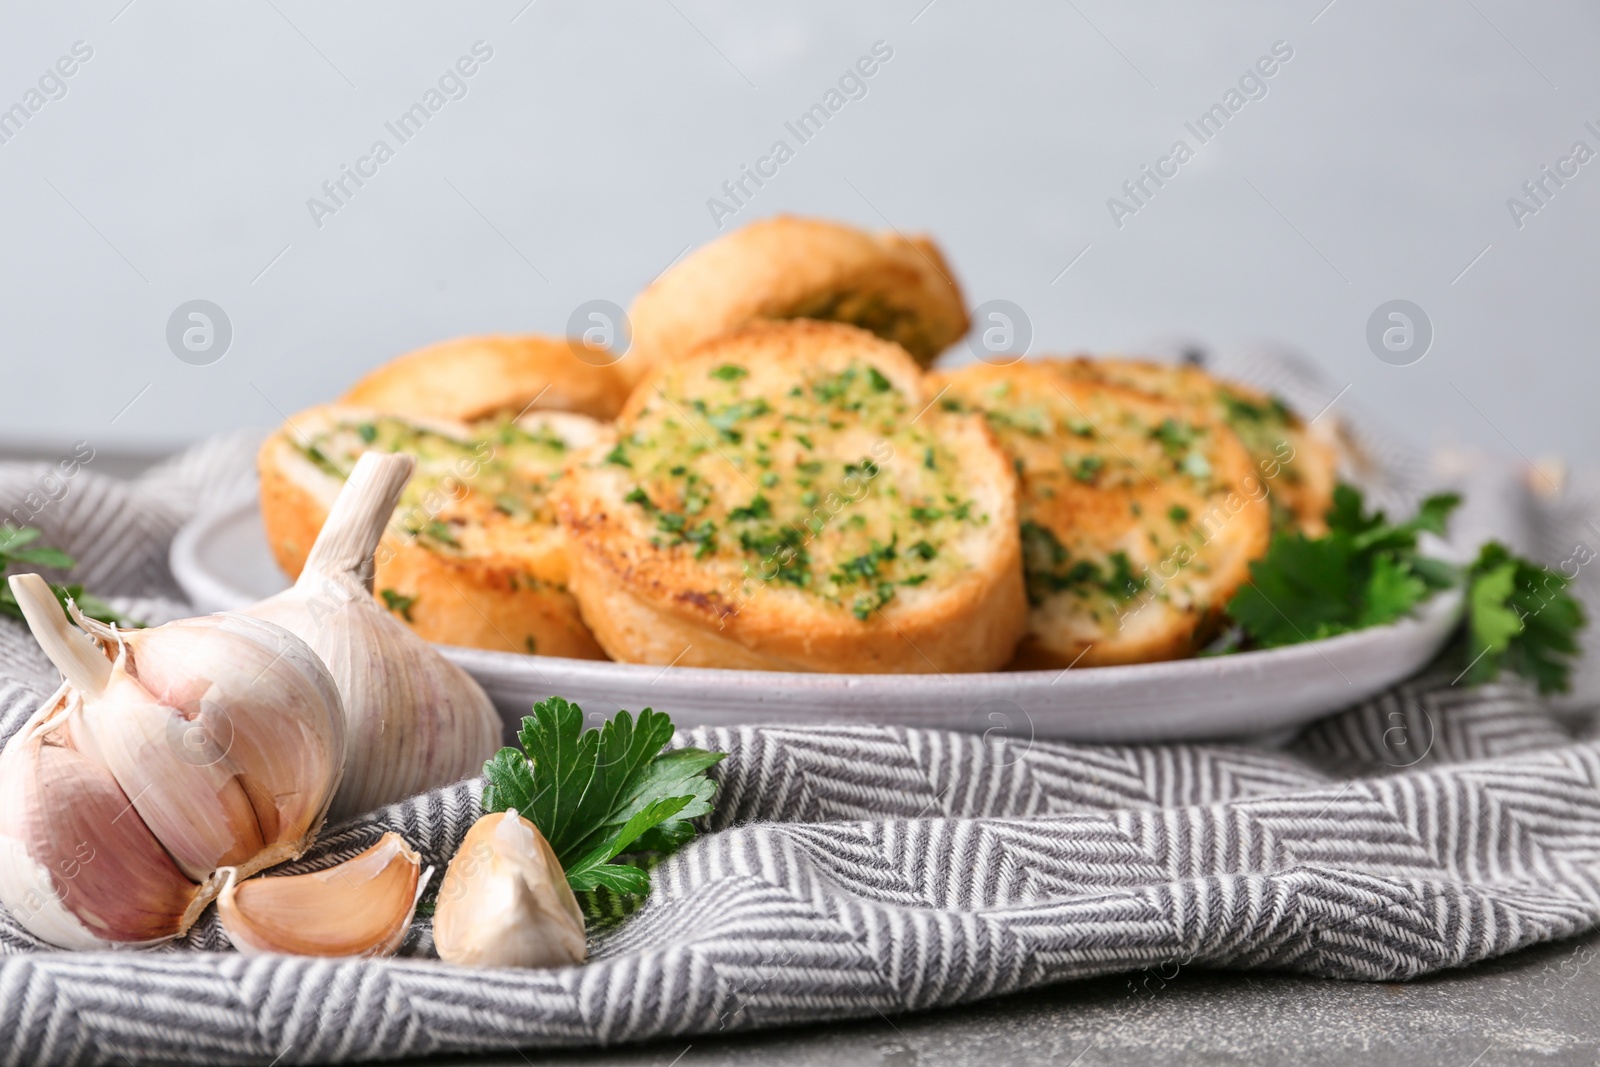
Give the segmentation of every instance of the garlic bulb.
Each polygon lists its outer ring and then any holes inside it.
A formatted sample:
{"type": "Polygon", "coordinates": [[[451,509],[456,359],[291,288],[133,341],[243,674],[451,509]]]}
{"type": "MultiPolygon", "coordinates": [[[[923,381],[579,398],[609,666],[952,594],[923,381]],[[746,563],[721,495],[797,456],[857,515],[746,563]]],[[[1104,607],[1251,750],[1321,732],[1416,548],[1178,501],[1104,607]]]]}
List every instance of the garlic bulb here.
{"type": "Polygon", "coordinates": [[[56,944],[87,944],[66,913],[100,941],[139,944],[181,934],[215,891],[212,876],[219,867],[233,867],[241,877],[300,855],[322,822],[340,780],[345,756],[344,721],[334,680],[309,646],[281,628],[249,617],[218,615],[125,632],[79,617],[85,632],[72,627],[47,584],[35,574],[11,577],[11,588],[36,639],[66,678],[66,685],[5,748],[5,805],[0,899],[31,932],[56,944]],[[68,874],[67,857],[81,847],[96,857],[68,874]],[[45,906],[29,906],[26,889],[45,906]],[[94,844],[108,834],[120,843],[94,844]]]}
{"type": "Polygon", "coordinates": [[[223,888],[217,902],[219,918],[230,941],[244,955],[279,953],[330,957],[391,955],[403,941],[431,871],[419,876],[420,858],[397,833],[388,832],[371,848],[331,868],[306,874],[259,878],[238,884],[233,871],[225,868],[223,888]]]}
{"type": "Polygon", "coordinates": [[[65,948],[94,949],[151,945],[185,933],[213,894],[187,879],[138,816],[131,813],[129,799],[108,770],[76,750],[63,723],[77,698],[64,685],[12,738],[0,755],[0,899],[13,917],[42,940],[65,948]]]}
{"type": "Polygon", "coordinates": [[[345,775],[330,816],[349,817],[473,775],[499,746],[502,724],[489,698],[471,677],[380,607],[373,595],[373,556],[415,462],[409,455],[368,453],[360,458],[335,502],[294,587],[248,609],[246,613],[281,625],[306,641],[328,665],[342,697],[349,741],[345,775]]]}
{"type": "Polygon", "coordinates": [[[441,883],[434,920],[434,942],[441,960],[468,966],[551,967],[582,963],[586,956],[585,921],[552,848],[535,825],[514,811],[483,815],[466,834],[441,883]]]}

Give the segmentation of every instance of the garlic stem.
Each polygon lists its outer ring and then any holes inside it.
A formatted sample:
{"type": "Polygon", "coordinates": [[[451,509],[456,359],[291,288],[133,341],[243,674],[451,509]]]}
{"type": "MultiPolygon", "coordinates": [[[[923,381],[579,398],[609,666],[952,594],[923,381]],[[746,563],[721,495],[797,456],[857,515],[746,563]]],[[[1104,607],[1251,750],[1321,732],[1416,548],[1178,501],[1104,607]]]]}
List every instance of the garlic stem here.
{"type": "Polygon", "coordinates": [[[318,587],[325,576],[348,575],[359,581],[368,595],[372,594],[374,582],[373,556],[403,490],[415,466],[415,458],[405,453],[386,454],[369,452],[361,456],[333,505],[320,533],[312,547],[297,585],[309,588],[318,587]]]}
{"type": "Polygon", "coordinates": [[[375,557],[415,460],[407,454],[367,453],[360,458],[326,519],[295,586],[246,609],[246,614],[273,622],[302,638],[328,667],[342,700],[347,740],[344,775],[328,817],[336,819],[356,815],[476,773],[498,747],[502,724],[489,697],[467,673],[452,663],[381,606],[373,594],[375,557]]]}
{"type": "Polygon", "coordinates": [[[49,659],[80,694],[95,696],[104,691],[111,677],[112,664],[89,636],[71,625],[47,582],[38,574],[11,575],[10,587],[31,631],[49,659]]]}

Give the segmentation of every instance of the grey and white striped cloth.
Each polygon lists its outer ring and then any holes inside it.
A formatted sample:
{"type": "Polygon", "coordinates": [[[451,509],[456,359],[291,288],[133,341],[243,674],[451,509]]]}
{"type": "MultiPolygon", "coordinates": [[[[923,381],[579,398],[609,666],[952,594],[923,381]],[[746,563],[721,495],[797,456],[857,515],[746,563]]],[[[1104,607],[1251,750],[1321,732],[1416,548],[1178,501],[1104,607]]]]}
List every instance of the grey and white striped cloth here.
{"type": "MultiPolygon", "coordinates": [[[[1095,973],[1190,966],[1285,969],[1330,977],[1392,981],[1465,964],[1600,925],[1600,741],[1582,712],[1600,696],[1587,660],[1577,695],[1554,707],[1516,683],[1464,691],[1439,669],[1313,726],[1285,744],[995,745],[965,734],[875,726],[695,730],[683,741],[731,753],[720,767],[720,805],[703,835],[657,870],[650,900],[629,920],[593,935],[588,965],[549,971],[464,970],[438,962],[423,921],[400,958],[385,960],[246,959],[228,951],[209,915],[183,944],[156,951],[94,954],[49,951],[0,912],[0,1063],[16,1065],[102,1063],[284,1064],[391,1058],[428,1053],[608,1043],[932,1008],[1095,973]]],[[[210,442],[128,484],[95,475],[92,462],[58,485],[39,467],[0,467],[0,508],[26,508],[33,524],[83,562],[76,577],[158,619],[184,611],[164,561],[171,535],[194,509],[249,482],[251,440],[239,436],[210,442]]],[[[461,783],[332,829],[299,867],[326,866],[395,828],[441,868],[478,812],[476,783],[461,783]]],[[[1515,515],[1521,547],[1560,560],[1578,543],[1600,550],[1600,480],[1574,485],[1558,500],[1512,495],[1521,482],[1511,474],[1494,481],[1495,516],[1515,515]]],[[[0,735],[8,736],[55,686],[55,674],[19,625],[0,619],[0,735]]],[[[1313,395],[1272,381],[1311,411],[1334,393],[1313,395]]],[[[1594,582],[1584,573],[1577,585],[1595,614],[1594,582]]]]}

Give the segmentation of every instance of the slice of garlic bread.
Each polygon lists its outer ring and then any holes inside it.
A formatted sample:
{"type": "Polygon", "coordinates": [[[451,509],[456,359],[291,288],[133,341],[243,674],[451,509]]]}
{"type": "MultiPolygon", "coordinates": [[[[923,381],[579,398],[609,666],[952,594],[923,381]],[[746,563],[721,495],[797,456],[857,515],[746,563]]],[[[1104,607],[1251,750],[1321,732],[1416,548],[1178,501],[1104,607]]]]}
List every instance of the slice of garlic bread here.
{"type": "Polygon", "coordinates": [[[610,354],[566,339],[525,335],[521,336],[475,336],[449,340],[407,353],[370,372],[347,391],[339,403],[373,408],[398,414],[464,421],[517,418],[529,410],[567,411],[602,419],[613,418],[628,395],[629,384],[610,354]]]}
{"type": "Polygon", "coordinates": [[[700,248],[666,271],[637,297],[630,311],[633,345],[621,367],[636,380],[655,366],[678,359],[699,344],[758,320],[812,319],[852,324],[900,345],[924,366],[966,333],[969,324],[962,296],[944,259],[930,238],[873,233],[830,221],[780,215],[752,223],[700,248]]]}
{"type": "Polygon", "coordinates": [[[1226,599],[1248,578],[1248,563],[1265,552],[1270,534],[1270,510],[1249,454],[1231,429],[1196,406],[1093,380],[1061,362],[1038,361],[1000,367],[978,364],[934,378],[944,389],[939,405],[983,412],[1014,465],[1022,486],[1019,505],[1030,618],[1014,666],[1025,668],[1109,665],[1170,659],[1192,654],[1210,637],[1226,599]]]}
{"type": "Polygon", "coordinates": [[[616,424],[616,438],[579,459],[555,491],[562,523],[568,534],[572,587],[600,644],[616,659],[659,664],[854,673],[910,673],[990,670],[1007,663],[1026,622],[1013,473],[981,417],[944,411],[931,401],[918,366],[901,348],[847,325],[802,321],[750,325],[661,368],[637,388],[616,424]]]}
{"type": "Polygon", "coordinates": [[[568,589],[566,550],[548,495],[573,453],[603,436],[602,425],[582,415],[535,411],[514,422],[468,424],[394,415],[359,407],[329,405],[299,413],[265,442],[259,454],[262,512],[270,546],[285,573],[297,577],[346,474],[364,451],[406,452],[417,457],[417,467],[378,551],[374,590],[385,605],[427,640],[460,646],[582,658],[603,658],[568,589]]]}
{"type": "Polygon", "coordinates": [[[1337,478],[1337,452],[1278,398],[1236,382],[1218,380],[1197,367],[1119,358],[1096,359],[1081,357],[1060,362],[1065,372],[1086,380],[1130,387],[1197,407],[1231,427],[1249,452],[1259,480],[1267,486],[1275,527],[1293,527],[1315,537],[1326,532],[1325,516],[1331,505],[1337,478]]]}

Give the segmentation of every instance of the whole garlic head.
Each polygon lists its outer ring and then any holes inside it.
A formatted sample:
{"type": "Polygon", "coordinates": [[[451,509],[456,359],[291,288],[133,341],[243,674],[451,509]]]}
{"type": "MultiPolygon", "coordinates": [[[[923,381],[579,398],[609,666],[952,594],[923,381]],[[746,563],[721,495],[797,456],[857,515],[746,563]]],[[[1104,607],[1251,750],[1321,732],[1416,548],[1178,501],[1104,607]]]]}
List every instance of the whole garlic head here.
{"type": "Polygon", "coordinates": [[[330,814],[336,819],[355,815],[476,774],[499,746],[501,719],[481,687],[467,674],[381,607],[373,596],[374,554],[415,463],[409,455],[368,453],[361,457],[334,503],[295,586],[246,610],[249,614],[276,623],[304,639],[328,665],[342,698],[349,740],[345,776],[330,814]]]}
{"type": "Polygon", "coordinates": [[[585,922],[565,875],[550,845],[534,824],[514,811],[484,815],[469,830],[447,869],[437,898],[433,935],[439,958],[455,964],[485,967],[554,967],[582,963],[586,956],[585,922]]]}

